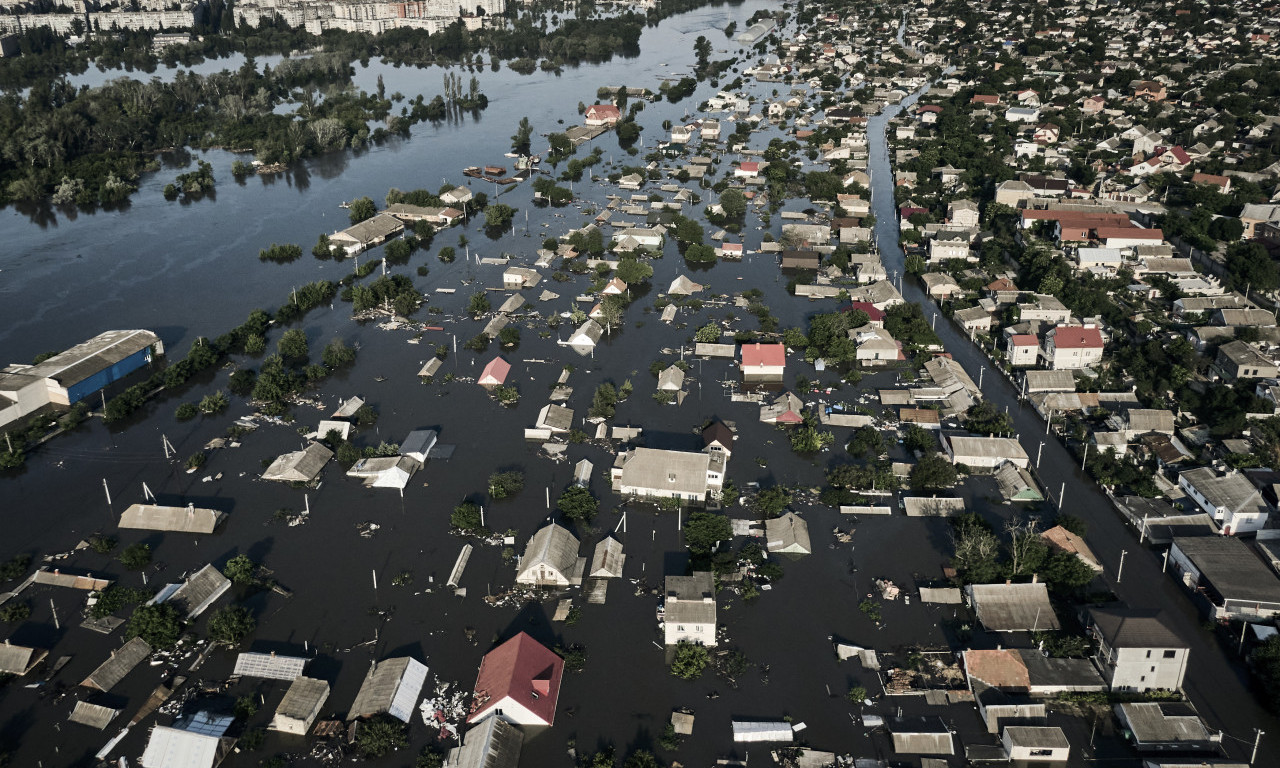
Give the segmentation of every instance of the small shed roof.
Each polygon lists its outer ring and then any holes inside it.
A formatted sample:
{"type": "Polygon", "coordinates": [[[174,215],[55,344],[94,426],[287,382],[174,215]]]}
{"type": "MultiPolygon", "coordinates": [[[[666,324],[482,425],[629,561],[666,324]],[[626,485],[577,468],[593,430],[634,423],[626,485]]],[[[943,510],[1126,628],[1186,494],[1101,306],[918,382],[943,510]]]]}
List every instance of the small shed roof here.
{"type": "Polygon", "coordinates": [[[104,729],[121,710],[79,700],[68,719],[72,722],[92,727],[100,730],[104,729]]]}
{"type": "Polygon", "coordinates": [[[812,552],[807,524],[804,519],[792,512],[788,512],[779,518],[765,520],[767,547],[768,551],[773,552],[800,554],[811,554],[812,552]]]}
{"type": "Polygon", "coordinates": [[[167,602],[186,615],[187,620],[199,615],[214,601],[231,587],[231,581],[211,564],[207,564],[198,571],[187,578],[169,598],[167,602]]]}
{"type": "Polygon", "coordinates": [[[271,726],[275,727],[277,719],[286,719],[307,722],[314,717],[314,714],[328,697],[330,692],[330,686],[326,681],[300,675],[294,678],[276,710],[271,726]]]}
{"type": "Polygon", "coordinates": [[[622,544],[610,535],[598,542],[595,548],[590,568],[589,575],[593,577],[606,577],[621,578],[625,557],[622,544]]]}
{"type": "Polygon", "coordinates": [[[247,652],[239,654],[232,675],[291,681],[302,675],[309,658],[285,656],[274,653],[264,653],[247,652]]]}
{"type": "Polygon", "coordinates": [[[372,664],[348,714],[348,720],[385,713],[407,723],[411,717],[413,708],[426,678],[427,667],[411,657],[399,657],[372,664]]]}
{"type": "Polygon", "coordinates": [[[21,676],[26,674],[48,655],[48,650],[10,644],[7,639],[0,647],[0,673],[6,673],[21,676]]]}

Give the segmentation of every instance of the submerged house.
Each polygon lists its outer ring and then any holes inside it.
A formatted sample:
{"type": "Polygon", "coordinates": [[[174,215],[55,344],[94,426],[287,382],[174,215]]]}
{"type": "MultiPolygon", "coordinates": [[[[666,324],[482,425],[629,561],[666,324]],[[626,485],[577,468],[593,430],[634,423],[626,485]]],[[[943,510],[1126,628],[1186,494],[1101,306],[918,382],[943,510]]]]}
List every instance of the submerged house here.
{"type": "Polygon", "coordinates": [[[134,637],[117,650],[112,652],[111,656],[85,678],[79,685],[107,692],[119,682],[151,653],[151,646],[139,637],[134,637]]]}
{"type": "Polygon", "coordinates": [[[305,449],[283,454],[273,461],[262,476],[262,480],[309,483],[317,478],[330,458],[334,455],[329,448],[318,442],[311,442],[305,449]]]}
{"type": "Polygon", "coordinates": [[[133,504],[124,511],[119,522],[119,528],[190,533],[211,534],[222,521],[227,517],[226,513],[209,509],[196,508],[193,504],[185,507],[165,506],[146,504],[133,504]]]}
{"type": "Polygon", "coordinates": [[[553,724],[563,672],[564,661],[556,654],[522,631],[485,655],[481,661],[467,722],[472,723],[480,722],[492,715],[518,725],[533,726],[549,726],[553,724]]]}
{"type": "Polygon", "coordinates": [[[578,556],[580,541],[565,527],[553,523],[538,530],[531,538],[519,563],[515,582],[522,585],[564,587],[581,583],[586,560],[578,556]]]}
{"type": "Polygon", "coordinates": [[[305,736],[319,715],[324,704],[330,694],[330,686],[326,681],[299,675],[292,680],[291,684],[277,708],[267,729],[300,736],[305,736]]]}
{"type": "Polygon", "coordinates": [[[722,451],[693,452],[639,448],[619,453],[611,472],[612,489],[619,494],[641,498],[671,498],[684,502],[702,504],[709,494],[718,495],[722,489],[727,457],[722,451]]]}
{"type": "Polygon", "coordinates": [[[626,556],[623,550],[623,545],[610,535],[599,541],[595,547],[588,575],[597,578],[621,578],[626,556]]]}
{"type": "Polygon", "coordinates": [[[347,721],[386,714],[408,724],[427,675],[427,667],[411,657],[399,657],[372,663],[347,716],[347,721]]]}
{"type": "Polygon", "coordinates": [[[708,571],[695,571],[691,576],[666,576],[665,599],[661,616],[663,623],[665,645],[673,645],[685,641],[713,648],[717,644],[716,635],[717,607],[712,573],[708,571]]]}
{"type": "Polygon", "coordinates": [[[780,381],[784,377],[786,357],[786,350],[783,344],[767,344],[754,343],[741,345],[741,369],[745,380],[752,381],[780,381]]]}
{"type": "Polygon", "coordinates": [[[48,654],[47,650],[12,644],[6,639],[0,647],[0,674],[7,674],[20,677],[28,673],[44,659],[48,654]]]}
{"type": "Polygon", "coordinates": [[[346,476],[361,479],[366,488],[394,488],[403,490],[420,465],[418,461],[412,457],[400,455],[401,456],[362,458],[347,471],[346,476]]]}
{"type": "Polygon", "coordinates": [[[813,553],[806,521],[791,511],[779,517],[765,521],[767,548],[769,552],[804,555],[813,553]]]}
{"type": "Polygon", "coordinates": [[[152,603],[166,602],[174,607],[189,620],[196,618],[209,607],[231,587],[231,581],[220,570],[211,564],[207,564],[181,583],[167,585],[153,598],[152,603]]]}
{"type": "Polygon", "coordinates": [[[218,765],[231,753],[237,739],[225,735],[235,720],[233,715],[215,715],[203,710],[190,716],[176,721],[173,726],[157,726],[152,729],[146,749],[140,761],[143,768],[213,768],[218,765]]]}
{"type": "Polygon", "coordinates": [[[517,768],[523,741],[523,735],[519,728],[500,716],[491,716],[486,718],[462,737],[460,746],[450,749],[444,761],[444,768],[517,768]]]}
{"type": "Polygon", "coordinates": [[[476,380],[480,386],[487,387],[496,387],[504,384],[511,367],[509,363],[500,357],[496,357],[483,368],[480,377],[476,380]]]}

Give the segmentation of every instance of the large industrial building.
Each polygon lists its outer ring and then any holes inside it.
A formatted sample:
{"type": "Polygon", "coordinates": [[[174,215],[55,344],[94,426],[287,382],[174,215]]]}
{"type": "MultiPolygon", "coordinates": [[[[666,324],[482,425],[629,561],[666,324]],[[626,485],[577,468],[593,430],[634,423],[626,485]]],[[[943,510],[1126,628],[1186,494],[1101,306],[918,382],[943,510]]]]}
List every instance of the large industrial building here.
{"type": "Polygon", "coordinates": [[[0,371],[0,426],[17,421],[48,405],[71,406],[149,363],[153,354],[163,354],[163,345],[155,334],[146,330],[115,330],[108,331],[34,365],[13,364],[0,371]]]}

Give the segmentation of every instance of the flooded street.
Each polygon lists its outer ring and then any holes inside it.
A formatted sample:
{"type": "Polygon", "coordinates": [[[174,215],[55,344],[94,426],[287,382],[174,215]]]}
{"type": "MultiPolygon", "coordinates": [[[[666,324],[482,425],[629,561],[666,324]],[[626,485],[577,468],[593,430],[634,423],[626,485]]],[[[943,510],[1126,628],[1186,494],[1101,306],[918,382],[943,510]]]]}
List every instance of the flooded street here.
{"type": "MultiPolygon", "coordinates": [[[[481,657],[497,642],[524,630],[550,647],[582,644],[588,653],[584,672],[566,675],[553,728],[526,734],[523,766],[566,766],[604,747],[655,750],[662,762],[704,767],[723,757],[768,761],[768,747],[732,743],[731,719],[805,722],[797,741],[841,754],[888,757],[888,737],[864,729],[846,692],[861,684],[876,698],[872,714],[944,714],[966,737],[979,722],[912,696],[883,698],[876,673],[835,657],[834,640],[905,657],[908,646],[945,650],[967,623],[958,607],[886,600],[880,627],[857,608],[878,578],[894,580],[906,592],[940,578],[951,548],[947,520],[902,516],[853,518],[808,501],[793,504],[808,522],[814,555],[783,562],[784,578],[750,604],[729,590],[719,594],[719,622],[751,664],[735,681],[708,672],[692,683],[669,675],[655,614],[664,575],[684,573],[688,557],[679,529],[685,514],[620,502],[607,483],[617,444],[573,443],[558,461],[524,438],[567,363],[578,429],[599,383],[634,384],[611,424],[642,426],[647,447],[701,450],[700,428],[713,418],[735,423],[738,435],[727,473],[739,490],[751,483],[818,489],[829,466],[845,461],[849,428],[834,428],[835,446],[810,458],[792,453],[784,430],[759,421],[757,404],[730,401],[728,385],[741,375],[733,363],[693,358],[689,340],[699,326],[734,315],[734,330],[759,327],[746,310],[714,297],[758,288],[782,328],[805,326],[808,316],[837,306],[791,297],[772,253],[693,271],[670,242],[617,329],[584,358],[556,343],[571,332],[568,321],[541,338],[548,314],[570,311],[591,277],[544,281],[524,293],[535,313],[512,321],[523,330],[519,348],[502,351],[522,398],[505,409],[472,381],[500,349],[477,354],[461,347],[486,325],[463,314],[471,293],[501,286],[503,267],[474,260],[509,253],[524,267],[544,241],[590,221],[615,187],[575,183],[575,205],[536,208],[529,183],[502,189],[475,179],[470,186],[517,208],[514,231],[491,240],[477,221],[437,233],[433,246],[390,272],[409,276],[429,300],[414,319],[444,330],[388,330],[352,320],[350,303],[314,309],[301,321],[314,359],[331,338],[359,348],[356,364],[310,392],[321,405],[294,407],[295,423],[265,424],[191,474],[182,463],[253,409],[240,397],[222,415],[179,422],[176,406],[226,387],[232,365],[197,377],[176,395],[158,397],[122,428],[108,429],[97,418],[30,454],[25,468],[0,480],[0,558],[65,552],[97,533],[152,545],[156,562],[144,572],[150,587],[242,553],[265,565],[294,596],[237,588],[259,623],[245,650],[312,657],[306,673],[333,685],[321,717],[344,717],[371,661],[409,654],[428,665],[432,677],[470,692],[481,657]],[[516,554],[544,523],[584,457],[595,464],[590,486],[602,507],[592,526],[576,529],[583,557],[614,530],[627,555],[624,578],[610,582],[606,605],[585,605],[575,626],[550,621],[557,603],[510,598],[515,568],[497,547],[449,533],[449,512],[464,499],[484,504],[487,527],[514,536],[516,554]],[[361,447],[400,442],[414,429],[432,428],[455,453],[428,462],[404,490],[366,489],[331,463],[318,490],[258,480],[270,459],[306,444],[302,436],[353,394],[364,398],[381,416],[354,438],[361,447]],[[229,518],[211,537],[116,530],[121,511],[144,498],[144,482],[159,503],[219,509],[229,518]],[[679,274],[708,285],[701,308],[682,307],[669,325],[653,305],[679,274]],[[683,404],[658,404],[651,362],[689,362],[683,404]],[[694,734],[674,753],[656,743],[674,707],[695,711],[694,734]],[[526,488],[514,498],[495,502],[484,497],[490,472],[523,470],[526,488]],[[461,547],[475,545],[457,596],[444,585],[461,547]],[[451,349],[433,384],[416,376],[438,344],[451,349]],[[458,261],[446,265],[435,257],[442,246],[457,246],[458,261]],[[306,509],[306,523],[291,527],[282,519],[306,509]]],[[[216,196],[189,204],[164,201],[161,191],[177,167],[146,176],[126,211],[0,211],[0,350],[7,361],[24,361],[111,328],[150,328],[177,360],[197,337],[224,333],[257,307],[276,308],[296,285],[346,275],[353,263],[315,260],[307,253],[319,234],[347,226],[343,200],[464,181],[463,166],[501,163],[521,115],[535,127],[534,151],[545,150],[544,134],[580,123],[577,102],[593,103],[600,85],[658,86],[661,78],[689,73],[694,38],[706,34],[722,59],[741,49],[720,30],[774,4],[750,0],[672,17],[643,33],[640,56],[553,74],[477,73],[491,106],[478,117],[415,126],[411,135],[362,152],[325,155],[278,176],[231,181],[229,152],[207,151],[219,180],[216,196]],[[273,243],[298,243],[305,255],[289,265],[258,261],[257,251],[273,243]]],[[[174,673],[213,683],[229,676],[236,655],[220,650],[192,672],[193,656],[174,664],[143,665],[97,702],[124,710],[103,732],[66,722],[80,682],[122,641],[80,629],[83,593],[35,586],[24,594],[33,614],[9,639],[72,658],[48,686],[0,688],[0,745],[11,745],[13,766],[86,766],[164,679],[174,673]]],[[[1111,571],[1128,546],[1124,585],[1110,585],[1132,605],[1177,605],[1176,629],[1194,645],[1188,688],[1209,717],[1239,730],[1279,727],[1251,702],[1223,702],[1212,681],[1241,671],[1225,660],[1154,557],[1141,550],[1095,485],[1082,479],[1066,449],[1048,439],[1039,478],[1055,498],[1066,483],[1066,510],[1090,522],[1090,542],[1111,571]]],[[[876,234],[888,273],[903,274],[885,129],[900,105],[870,119],[868,129],[876,234]]],[[[355,68],[357,87],[434,96],[442,70],[392,68],[375,61],[355,68]]],[[[1045,427],[1006,381],[987,371],[985,395],[1014,414],[1023,446],[1034,455],[1045,427]]],[[[682,103],[652,102],[638,116],[647,148],[717,89],[706,83],[682,103]]],[[[84,548],[53,564],[140,587],[142,579],[113,558],[84,548]]],[[[250,768],[272,754],[287,753],[302,767],[313,740],[270,733],[261,749],[228,757],[228,768],[250,768]]],[[[227,696],[262,696],[249,727],[264,727],[287,687],[277,681],[243,680],[227,696]]],[[[968,506],[993,520],[1012,514],[989,479],[965,487],[968,506]]],[[[894,373],[874,373],[853,385],[805,399],[851,403],[894,383],[894,373]]],[[[949,322],[939,318],[936,332],[975,378],[983,360],[949,322]]],[[[608,132],[577,152],[603,147],[602,176],[643,159],[629,157],[608,132]]],[[[137,762],[154,717],[135,727],[111,754],[137,762]]],[[[762,229],[753,210],[742,237],[749,253],[782,228],[781,216],[762,229]]],[[[436,735],[415,712],[409,736],[413,751],[436,735]]],[[[1119,753],[1114,734],[1103,731],[1092,753],[1099,761],[1119,753]]],[[[785,380],[823,375],[793,354],[785,380]]],[[[905,297],[937,312],[913,280],[902,280],[905,297]]],[[[784,132],[767,126],[749,139],[756,150],[784,132]]],[[[744,87],[761,101],[783,85],[751,82],[744,87]]],[[[369,765],[411,766],[412,752],[399,752],[369,765]]],[[[736,504],[725,513],[743,520],[759,515],[736,504]]],[[[714,201],[714,193],[683,184],[703,196],[695,211],[714,201]]],[[[256,368],[262,360],[245,354],[232,363],[256,368]]]]}

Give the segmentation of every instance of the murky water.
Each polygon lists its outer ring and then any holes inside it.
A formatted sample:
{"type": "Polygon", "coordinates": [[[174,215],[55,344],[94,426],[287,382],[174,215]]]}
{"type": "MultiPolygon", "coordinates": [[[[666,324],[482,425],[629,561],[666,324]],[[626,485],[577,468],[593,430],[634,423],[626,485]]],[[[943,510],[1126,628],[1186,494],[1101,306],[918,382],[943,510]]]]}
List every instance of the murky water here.
{"type": "MultiPolygon", "coordinates": [[[[115,518],[148,487],[165,503],[191,503],[226,510],[231,517],[217,535],[203,538],[119,531],[121,543],[150,542],[163,566],[147,571],[152,584],[242,552],[268,565],[295,597],[260,593],[247,599],[260,621],[251,648],[315,656],[308,673],[333,682],[326,713],[344,715],[371,660],[409,653],[426,662],[433,674],[469,689],[481,656],[497,640],[524,629],[548,644],[583,643],[589,656],[585,671],[566,678],[555,728],[527,737],[522,763],[531,766],[567,764],[570,739],[580,755],[612,743],[621,753],[655,744],[672,707],[691,707],[697,715],[693,738],[662,759],[696,766],[748,751],[730,742],[730,720],[791,718],[808,724],[800,740],[819,748],[866,756],[889,754],[885,737],[866,733],[843,695],[853,683],[880,691],[875,674],[835,660],[829,637],[887,650],[916,643],[942,647],[951,610],[889,602],[878,630],[856,609],[874,577],[906,584],[938,577],[947,548],[945,523],[898,517],[859,521],[852,544],[839,543],[832,532],[855,524],[830,510],[806,509],[815,555],[785,565],[786,577],[753,606],[725,597],[720,616],[737,648],[770,672],[748,671],[735,688],[710,674],[691,684],[667,675],[654,616],[656,596],[636,594],[632,579],[653,587],[685,565],[676,516],[634,506],[626,515],[626,580],[610,585],[608,605],[588,607],[574,628],[549,623],[554,604],[489,607],[482,598],[509,590],[514,573],[495,547],[478,547],[462,579],[464,599],[439,591],[464,540],[447,534],[449,510],[465,497],[479,499],[490,471],[523,468],[528,487],[515,499],[485,505],[488,525],[517,531],[517,550],[548,517],[546,494],[554,501],[582,457],[596,464],[591,489],[604,503],[592,529],[580,531],[583,556],[623,519],[605,475],[614,455],[600,446],[573,446],[558,464],[522,440],[565,362],[574,364],[572,406],[581,420],[599,382],[631,379],[636,389],[613,422],[642,425],[650,447],[699,448],[696,429],[712,416],[736,422],[740,432],[728,473],[735,483],[819,485],[836,452],[804,460],[787,450],[785,433],[758,422],[755,405],[730,403],[722,387],[737,371],[724,361],[693,362],[687,400],[679,407],[656,405],[648,367],[664,347],[677,348],[706,320],[745,312],[721,306],[681,312],[675,327],[660,323],[652,301],[677,274],[690,274],[672,245],[655,265],[653,288],[627,311],[627,326],[582,359],[526,327],[520,348],[507,354],[522,402],[504,411],[470,383],[422,385],[415,375],[435,344],[474,336],[484,324],[455,316],[472,289],[500,284],[501,267],[435,261],[434,250],[457,242],[452,229],[398,272],[431,267],[420,289],[458,288],[434,299],[444,329],[408,345],[409,335],[351,322],[347,304],[315,311],[302,323],[314,351],[335,335],[361,347],[357,366],[321,387],[325,410],[295,409],[299,424],[312,426],[344,397],[359,393],[382,411],[379,423],[356,438],[360,445],[399,440],[414,428],[432,427],[457,450],[450,462],[432,461],[404,492],[364,489],[330,465],[318,493],[257,481],[265,460],[302,444],[294,426],[263,426],[238,448],[213,452],[203,472],[187,475],[180,464],[249,408],[237,399],[225,416],[179,424],[172,409],[226,384],[226,369],[153,406],[124,432],[90,424],[39,451],[19,475],[0,481],[0,506],[6,513],[0,556],[65,550],[95,532],[116,534],[115,518]],[[274,520],[275,510],[310,505],[309,523],[290,528],[274,520]],[[401,571],[413,572],[411,587],[389,586],[401,571]],[[164,460],[164,437],[178,449],[176,461],[164,460]],[[369,539],[356,532],[367,521],[381,526],[369,539]]],[[[724,48],[720,28],[766,4],[761,0],[684,15],[645,33],[639,59],[533,77],[480,74],[492,106],[479,120],[416,128],[413,137],[356,155],[328,155],[274,180],[221,183],[217,198],[185,205],[165,202],[159,192],[172,168],[148,178],[128,211],[73,215],[57,210],[34,222],[11,208],[0,214],[6,246],[0,257],[0,350],[16,361],[112,327],[153,327],[179,355],[196,335],[218,333],[239,322],[253,306],[277,306],[292,285],[345,273],[351,265],[302,259],[290,265],[262,264],[255,252],[273,241],[309,244],[346,221],[338,203],[366,193],[379,199],[388,187],[435,187],[467,165],[501,161],[518,118],[527,114],[540,134],[577,121],[576,106],[605,84],[654,85],[664,72],[688,70],[692,39],[702,33],[724,48]]],[[[74,657],[52,685],[39,690],[0,688],[0,744],[14,751],[14,765],[82,765],[144,701],[166,670],[144,666],[99,702],[125,709],[103,734],[64,721],[77,694],[63,696],[120,642],[78,629],[79,596],[45,588],[27,593],[34,615],[10,639],[74,657]]],[[[789,298],[773,258],[757,256],[692,275],[720,294],[758,287],[785,328],[831,306],[789,298]]],[[[516,233],[494,243],[473,226],[464,230],[474,254],[529,253],[543,240],[589,219],[577,208],[535,210],[525,184],[501,198],[519,208],[516,233]]],[[[882,128],[888,114],[870,124],[875,212],[886,265],[901,272],[882,128]]],[[[367,89],[380,71],[389,91],[435,93],[440,73],[370,67],[358,76],[367,89]]],[[[641,114],[647,143],[712,90],[705,85],[684,105],[650,104],[641,114]]],[[[1079,513],[1112,537],[1098,552],[1110,564],[1126,535],[1108,509],[1091,501],[1079,513]]],[[[1125,583],[1149,578],[1155,598],[1182,604],[1148,557],[1129,555],[1125,583]]],[[[306,741],[272,735],[262,752],[231,756],[226,766],[251,766],[274,752],[303,752],[306,741]]],[[[253,725],[265,725],[286,686],[243,682],[231,693],[266,697],[253,725]]],[[[1207,695],[1207,674],[1232,675],[1220,654],[1199,650],[1190,687],[1207,695]]],[[[138,584],[111,559],[85,551],[64,564],[138,584]]],[[[526,296],[552,289],[562,298],[535,308],[542,314],[566,310],[586,279],[561,284],[546,280],[526,296]]],[[[450,355],[442,372],[472,378],[495,351],[450,355]]],[[[913,697],[875,705],[877,714],[944,712],[913,697]]],[[[193,678],[220,679],[231,670],[232,654],[212,655],[193,678]]],[[[1072,464],[1055,443],[1046,446],[1046,485],[1056,486],[1050,464],[1070,476],[1072,464]]],[[[947,347],[976,372],[975,352],[940,321],[947,347]]],[[[140,756],[147,735],[137,727],[113,755],[140,756]]],[[[977,721],[953,707],[945,715],[971,738],[977,721]]],[[[994,517],[1008,512],[976,491],[971,503],[994,517]]],[[[608,188],[574,185],[581,199],[599,204],[608,188]]],[[[988,397],[1011,403],[1003,383],[987,376],[988,397]]],[[[415,749],[432,734],[415,716],[410,737],[415,749]]],[[[205,155],[228,178],[231,156],[214,151],[205,155]]],[[[611,135],[599,140],[617,162],[624,158],[611,135]]],[[[864,380],[866,390],[890,384],[880,375],[864,380]]],[[[1018,427],[1033,435],[1033,420],[1023,411],[1018,427]]],[[[376,764],[407,765],[403,753],[376,764]]],[[[751,229],[746,244],[756,246],[764,232],[751,229]]],[[[765,748],[752,748],[752,761],[767,759],[765,748]]],[[[798,362],[787,373],[816,374],[798,362]]],[[[831,398],[856,399],[852,388],[831,398]]],[[[752,137],[760,147],[775,133],[752,137]]]]}

